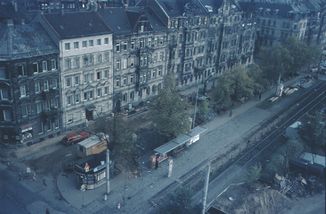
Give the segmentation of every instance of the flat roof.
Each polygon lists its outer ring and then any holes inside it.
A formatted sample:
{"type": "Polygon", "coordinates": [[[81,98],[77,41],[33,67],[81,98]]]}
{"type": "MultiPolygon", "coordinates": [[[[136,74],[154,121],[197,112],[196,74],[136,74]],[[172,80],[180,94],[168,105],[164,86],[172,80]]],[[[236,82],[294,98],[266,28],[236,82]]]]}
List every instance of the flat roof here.
{"type": "Polygon", "coordinates": [[[81,147],[89,148],[97,144],[101,141],[99,137],[96,135],[94,135],[78,143],[78,145],[83,146],[81,147]]]}
{"type": "Polygon", "coordinates": [[[311,153],[306,152],[304,153],[299,157],[302,159],[306,161],[308,161],[314,164],[318,164],[324,167],[326,167],[326,160],[325,156],[323,156],[311,153]]]}
{"type": "Polygon", "coordinates": [[[199,126],[196,127],[191,130],[190,131],[188,134],[189,135],[192,137],[198,135],[199,135],[205,132],[207,129],[199,126]]]}
{"type": "Polygon", "coordinates": [[[199,135],[207,130],[206,128],[201,127],[197,126],[188,133],[186,134],[181,134],[176,138],[166,143],[155,149],[153,150],[156,152],[161,154],[165,154],[173,150],[178,147],[183,145],[190,141],[191,138],[197,135],[199,135]]]}

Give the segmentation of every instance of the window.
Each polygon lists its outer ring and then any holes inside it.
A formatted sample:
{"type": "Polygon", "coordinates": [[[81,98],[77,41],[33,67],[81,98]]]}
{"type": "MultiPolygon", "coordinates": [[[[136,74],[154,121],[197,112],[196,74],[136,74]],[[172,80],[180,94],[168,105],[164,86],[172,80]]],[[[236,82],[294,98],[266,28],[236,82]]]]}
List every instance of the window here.
{"type": "Polygon", "coordinates": [[[108,75],[109,71],[108,70],[104,70],[104,77],[107,78],[108,78],[108,75]]]}
{"type": "Polygon", "coordinates": [[[66,86],[69,87],[71,86],[71,77],[67,77],[69,78],[66,78],[66,86]]]}
{"type": "Polygon", "coordinates": [[[2,110],[3,121],[12,121],[12,114],[10,110],[3,109],[5,110],[2,110]]]}
{"type": "Polygon", "coordinates": [[[84,100],[94,99],[93,98],[93,91],[86,91],[88,92],[84,92],[84,100]]]}
{"type": "Polygon", "coordinates": [[[0,100],[8,100],[9,98],[9,94],[8,89],[6,89],[2,88],[4,89],[0,89],[0,100]]]}
{"type": "Polygon", "coordinates": [[[85,47],[83,48],[87,47],[87,41],[82,41],[82,47],[85,47]]]}
{"type": "Polygon", "coordinates": [[[117,79],[116,82],[116,86],[120,86],[120,79],[117,79]]]}
{"type": "Polygon", "coordinates": [[[132,41],[131,42],[130,48],[133,49],[135,48],[135,43],[136,42],[132,41]]]}
{"type": "Polygon", "coordinates": [[[27,73],[24,68],[24,65],[17,65],[16,69],[17,71],[18,76],[27,76],[27,73]]]}
{"type": "Polygon", "coordinates": [[[70,50],[70,43],[65,43],[65,50],[70,50]]]}
{"type": "Polygon", "coordinates": [[[87,73],[89,74],[84,74],[84,82],[89,82],[93,81],[93,74],[91,73],[87,73]]]}
{"type": "Polygon", "coordinates": [[[75,68],[79,68],[80,66],[80,57],[75,57],[73,60],[73,67],[75,68]]]}
{"type": "Polygon", "coordinates": [[[119,52],[120,50],[120,44],[116,44],[116,52],[119,52]]]}
{"type": "Polygon", "coordinates": [[[75,76],[74,79],[74,83],[75,85],[79,85],[80,81],[80,77],[79,76],[75,76]]]}
{"type": "Polygon", "coordinates": [[[84,56],[83,59],[83,65],[86,66],[90,64],[88,56],[84,56]]]}
{"type": "Polygon", "coordinates": [[[68,106],[72,104],[72,95],[68,95],[67,98],[67,104],[68,106]]]}
{"type": "Polygon", "coordinates": [[[130,58],[130,67],[134,67],[134,58],[130,58]]]}
{"type": "Polygon", "coordinates": [[[127,59],[125,58],[123,59],[122,60],[122,69],[126,69],[127,67],[127,59]]]}
{"type": "Polygon", "coordinates": [[[130,83],[133,83],[134,81],[134,76],[132,74],[130,77],[130,83]]]}
{"type": "Polygon", "coordinates": [[[121,66],[120,67],[121,63],[119,59],[116,61],[116,70],[120,70],[121,66]]]}
{"type": "Polygon", "coordinates": [[[110,52],[106,52],[105,51],[104,56],[105,61],[110,61],[110,52]]]}
{"type": "Polygon", "coordinates": [[[125,41],[122,46],[122,48],[125,52],[127,49],[127,43],[125,41]]]}
{"type": "Polygon", "coordinates": [[[45,80],[43,86],[44,84],[44,91],[48,91],[49,89],[49,84],[48,80],[45,80]]]}
{"type": "Polygon", "coordinates": [[[58,85],[58,83],[57,79],[52,79],[51,82],[51,87],[54,89],[56,89],[58,85]]]}
{"type": "Polygon", "coordinates": [[[108,86],[104,88],[104,93],[105,95],[108,94],[109,88],[108,86]]]}
{"type": "Polygon", "coordinates": [[[98,71],[96,74],[97,80],[101,79],[101,71],[98,71]]]}
{"type": "Polygon", "coordinates": [[[97,39],[97,45],[101,45],[101,39],[97,39]]]}
{"type": "Polygon", "coordinates": [[[22,105],[21,109],[22,115],[22,117],[27,117],[28,115],[28,105],[22,105]]]}
{"type": "Polygon", "coordinates": [[[67,124],[73,123],[73,114],[68,114],[67,117],[67,124]]]}
{"type": "Polygon", "coordinates": [[[80,94],[75,94],[75,102],[77,105],[80,101],[80,94]]]}
{"type": "Polygon", "coordinates": [[[97,61],[98,63],[102,63],[102,54],[98,54],[100,55],[97,55],[97,61]]]}
{"type": "Polygon", "coordinates": [[[37,103],[36,101],[36,113],[38,114],[42,112],[42,103],[38,101],[37,103]]]}
{"type": "Polygon", "coordinates": [[[54,59],[52,59],[51,62],[51,68],[52,70],[56,70],[57,68],[56,64],[56,60],[54,59]]]}
{"type": "Polygon", "coordinates": [[[109,38],[104,38],[104,44],[108,44],[109,42],[109,38]]]}
{"type": "Polygon", "coordinates": [[[98,89],[97,90],[97,97],[101,97],[102,95],[102,89],[100,88],[98,89]]]}
{"type": "Polygon", "coordinates": [[[128,81],[127,83],[127,78],[125,76],[123,80],[123,85],[127,85],[128,81]]]}
{"type": "Polygon", "coordinates": [[[27,95],[26,91],[26,87],[27,86],[24,85],[20,86],[20,97],[26,97],[27,95]]]}
{"type": "Polygon", "coordinates": [[[57,129],[59,128],[59,120],[57,118],[54,123],[54,128],[57,129]]]}
{"type": "Polygon", "coordinates": [[[89,46],[94,46],[94,41],[93,40],[89,40],[89,46]]]}
{"type": "Polygon", "coordinates": [[[38,63],[36,62],[32,64],[32,69],[34,74],[39,72],[38,65],[38,63]]]}
{"type": "Polygon", "coordinates": [[[130,92],[130,99],[133,100],[134,100],[134,92],[132,92],[134,91],[130,92]]]}
{"type": "Polygon", "coordinates": [[[78,49],[79,47],[79,42],[74,42],[74,49],[78,49]]]}
{"type": "Polygon", "coordinates": [[[69,59],[65,59],[64,62],[64,68],[67,69],[71,69],[71,59],[67,58],[69,59]]]}
{"type": "Polygon", "coordinates": [[[124,94],[123,95],[123,99],[122,97],[123,101],[127,101],[127,93],[126,93],[124,94]]]}

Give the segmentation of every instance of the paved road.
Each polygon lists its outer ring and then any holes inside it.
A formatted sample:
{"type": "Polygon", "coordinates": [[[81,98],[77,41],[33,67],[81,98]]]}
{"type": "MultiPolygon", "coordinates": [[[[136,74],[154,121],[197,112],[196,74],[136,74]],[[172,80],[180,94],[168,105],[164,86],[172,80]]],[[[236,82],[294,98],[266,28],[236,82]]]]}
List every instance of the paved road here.
{"type": "Polygon", "coordinates": [[[30,213],[26,210],[27,206],[35,201],[41,200],[40,199],[37,195],[32,192],[28,190],[23,186],[17,182],[17,178],[15,178],[9,175],[6,171],[2,170],[0,172],[0,189],[1,187],[0,196],[0,203],[1,207],[0,212],[2,214],[17,214],[15,213],[24,214],[28,214],[30,213]]]}

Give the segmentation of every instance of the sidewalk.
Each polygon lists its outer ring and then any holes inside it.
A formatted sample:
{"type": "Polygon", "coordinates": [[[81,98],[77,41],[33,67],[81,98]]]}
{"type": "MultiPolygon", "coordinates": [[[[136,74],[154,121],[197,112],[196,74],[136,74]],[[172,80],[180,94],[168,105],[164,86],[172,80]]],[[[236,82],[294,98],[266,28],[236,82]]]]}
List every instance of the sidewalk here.
{"type": "MultiPolygon", "coordinates": [[[[235,145],[238,145],[248,133],[252,131],[264,121],[271,117],[282,109],[278,107],[265,110],[255,107],[256,105],[272,95],[275,89],[263,94],[261,101],[256,100],[252,100],[234,109],[232,118],[227,114],[218,117],[212,121],[203,126],[208,129],[201,137],[199,141],[174,160],[174,166],[172,178],[167,178],[168,167],[166,162],[156,170],[143,172],[142,176],[138,178],[128,179],[124,175],[120,175],[111,180],[111,193],[106,201],[102,200],[105,192],[105,185],[96,190],[83,192],[79,191],[76,187],[75,182],[75,178],[72,176],[59,175],[57,179],[57,185],[60,192],[64,199],[74,207],[78,209],[83,213],[119,213],[123,212],[128,213],[149,213],[152,206],[150,202],[155,195],[166,188],[174,182],[180,182],[182,177],[186,174],[191,171],[207,159],[214,156],[222,155],[235,145]],[[117,203],[121,203],[121,210],[117,209],[117,203]]],[[[293,85],[299,77],[285,84],[289,85],[293,85]]]]}

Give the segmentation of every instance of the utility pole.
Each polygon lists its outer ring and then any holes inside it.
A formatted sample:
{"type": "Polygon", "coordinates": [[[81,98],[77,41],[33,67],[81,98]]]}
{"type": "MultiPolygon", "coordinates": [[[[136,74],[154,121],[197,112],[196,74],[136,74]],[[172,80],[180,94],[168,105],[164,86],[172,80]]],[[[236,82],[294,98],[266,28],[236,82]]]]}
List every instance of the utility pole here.
{"type": "Polygon", "coordinates": [[[106,191],[106,196],[107,194],[107,197],[110,192],[110,158],[109,153],[110,153],[108,148],[107,147],[106,156],[106,164],[107,162],[106,169],[106,184],[107,182],[106,191]]]}
{"type": "Polygon", "coordinates": [[[209,179],[211,168],[211,164],[210,161],[208,165],[207,172],[205,182],[204,190],[203,199],[203,205],[202,214],[205,214],[206,210],[207,196],[209,183],[209,179]]]}

